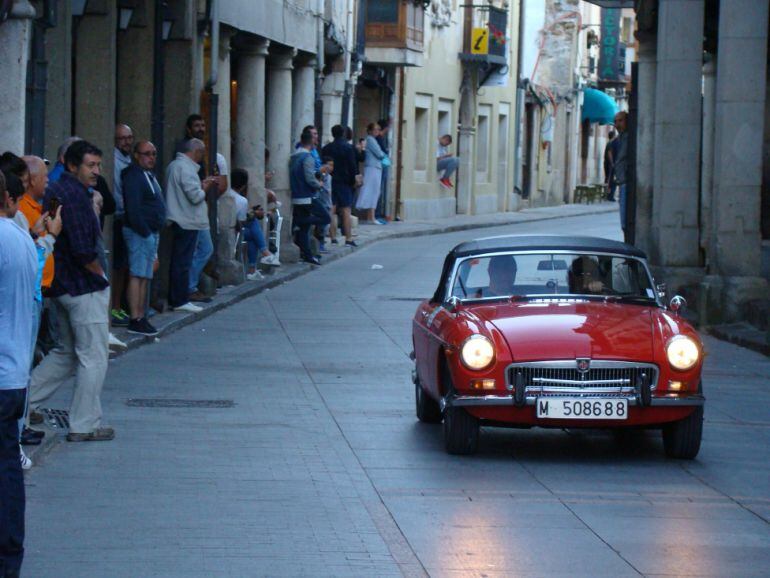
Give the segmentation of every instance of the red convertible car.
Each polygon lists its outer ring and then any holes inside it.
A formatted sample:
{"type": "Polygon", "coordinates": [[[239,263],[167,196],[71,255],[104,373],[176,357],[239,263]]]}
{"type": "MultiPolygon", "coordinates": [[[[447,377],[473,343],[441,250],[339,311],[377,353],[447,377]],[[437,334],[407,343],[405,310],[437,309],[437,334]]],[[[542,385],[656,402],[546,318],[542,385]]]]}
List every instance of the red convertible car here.
{"type": "Polygon", "coordinates": [[[650,427],[662,429],[665,452],[670,457],[692,459],[698,454],[701,441],[704,399],[701,381],[703,345],[696,331],[679,316],[685,300],[677,296],[664,306],[665,287],[655,285],[643,252],[630,245],[600,238],[555,236],[503,236],[476,240],[458,245],[447,255],[438,288],[432,298],[421,303],[413,319],[414,379],[417,418],[425,422],[442,422],[447,452],[467,455],[477,450],[480,426],[623,428],[650,427]]]}

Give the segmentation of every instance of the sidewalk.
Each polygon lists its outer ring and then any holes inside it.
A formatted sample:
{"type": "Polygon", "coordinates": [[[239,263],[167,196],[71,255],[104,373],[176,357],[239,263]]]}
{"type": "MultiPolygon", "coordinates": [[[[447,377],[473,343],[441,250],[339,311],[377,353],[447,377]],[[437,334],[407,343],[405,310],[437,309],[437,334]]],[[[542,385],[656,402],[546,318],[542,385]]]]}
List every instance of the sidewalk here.
{"type": "MultiPolygon", "coordinates": [[[[472,229],[487,228],[613,212],[618,210],[616,203],[605,202],[591,205],[573,204],[524,210],[519,212],[472,216],[459,216],[429,221],[392,222],[384,226],[366,225],[358,226],[357,248],[328,244],[329,252],[323,256],[323,263],[327,264],[379,241],[388,239],[441,234],[472,229]]],[[[111,360],[143,345],[154,343],[176,331],[211,315],[245,299],[309,273],[316,267],[301,263],[286,263],[265,273],[265,279],[258,281],[247,281],[240,285],[220,288],[211,303],[195,303],[204,309],[199,313],[169,312],[153,315],[152,322],[159,332],[157,337],[149,337],[130,334],[123,328],[112,328],[112,333],[127,345],[127,349],[111,349],[111,360]]],[[[47,421],[35,428],[46,430],[46,435],[41,446],[25,446],[25,451],[36,465],[44,460],[46,455],[55,445],[62,430],[47,421]]]]}
{"type": "MultiPolygon", "coordinates": [[[[575,204],[531,209],[517,212],[472,216],[459,216],[428,221],[390,222],[385,226],[369,225],[358,225],[357,248],[327,243],[328,254],[323,255],[323,265],[332,262],[376,242],[394,238],[415,237],[440,234],[480,228],[488,228],[539,221],[606,213],[617,211],[617,203],[606,202],[592,205],[575,204]]],[[[285,263],[280,267],[265,271],[265,280],[247,281],[240,285],[220,288],[211,303],[195,303],[204,309],[198,313],[170,312],[154,315],[151,322],[159,331],[158,337],[148,337],[130,334],[124,328],[112,328],[113,334],[126,344],[130,350],[155,340],[256,294],[297,278],[313,270],[314,266],[302,262],[298,263],[285,263]]],[[[128,350],[112,351],[111,358],[117,357],[128,350]]]]}

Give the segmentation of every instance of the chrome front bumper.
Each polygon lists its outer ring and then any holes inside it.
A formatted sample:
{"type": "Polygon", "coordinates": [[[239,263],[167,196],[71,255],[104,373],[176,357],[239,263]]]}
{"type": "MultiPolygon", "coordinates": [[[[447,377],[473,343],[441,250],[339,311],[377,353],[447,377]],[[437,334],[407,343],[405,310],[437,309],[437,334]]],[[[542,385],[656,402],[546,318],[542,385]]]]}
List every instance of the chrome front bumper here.
{"type": "MultiPolygon", "coordinates": [[[[452,395],[441,399],[440,404],[442,411],[447,407],[487,407],[516,406],[512,395],[496,395],[474,396],[452,395]]],[[[704,405],[705,397],[700,394],[691,394],[687,395],[666,395],[652,398],[648,407],[694,407],[704,405]]],[[[608,397],[609,400],[627,399],[629,406],[641,405],[636,396],[623,396],[621,397],[608,397]]],[[[538,398],[534,396],[525,396],[525,406],[534,406],[538,398]]],[[[545,399],[559,397],[579,400],[581,396],[566,396],[546,396],[545,399]]]]}

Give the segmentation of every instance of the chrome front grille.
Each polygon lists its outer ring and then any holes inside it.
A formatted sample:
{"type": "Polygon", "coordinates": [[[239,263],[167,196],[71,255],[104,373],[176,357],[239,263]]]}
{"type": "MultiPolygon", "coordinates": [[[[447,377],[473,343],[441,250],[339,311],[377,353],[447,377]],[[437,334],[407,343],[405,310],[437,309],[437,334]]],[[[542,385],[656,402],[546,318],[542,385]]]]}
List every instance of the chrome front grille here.
{"type": "Polygon", "coordinates": [[[641,382],[649,380],[653,392],[657,386],[658,368],[653,364],[617,361],[605,361],[589,360],[590,367],[584,371],[578,370],[578,359],[553,361],[522,363],[509,365],[507,375],[509,389],[513,390],[517,379],[523,381],[526,395],[544,396],[585,395],[608,397],[635,395],[641,382]]]}

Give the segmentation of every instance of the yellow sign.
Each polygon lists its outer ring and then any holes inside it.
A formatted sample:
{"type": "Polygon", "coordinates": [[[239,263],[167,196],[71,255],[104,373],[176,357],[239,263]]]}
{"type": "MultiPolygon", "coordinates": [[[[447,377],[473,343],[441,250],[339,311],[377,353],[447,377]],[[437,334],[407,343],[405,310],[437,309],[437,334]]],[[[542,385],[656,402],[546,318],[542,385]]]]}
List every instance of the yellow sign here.
{"type": "Polygon", "coordinates": [[[485,28],[473,28],[472,33],[471,54],[488,54],[489,50],[489,33],[488,28],[484,27],[485,28]]]}

